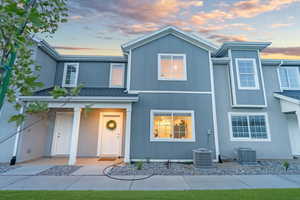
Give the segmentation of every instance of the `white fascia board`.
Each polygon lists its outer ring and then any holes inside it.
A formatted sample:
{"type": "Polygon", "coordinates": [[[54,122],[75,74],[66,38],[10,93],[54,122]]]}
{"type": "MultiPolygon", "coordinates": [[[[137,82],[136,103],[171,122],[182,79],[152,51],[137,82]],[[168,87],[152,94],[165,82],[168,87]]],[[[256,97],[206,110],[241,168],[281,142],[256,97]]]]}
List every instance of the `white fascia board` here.
{"type": "Polygon", "coordinates": [[[196,45],[195,42],[191,41],[193,40],[199,43],[202,43],[203,45],[199,45],[197,46],[201,46],[202,49],[204,44],[206,46],[210,48],[209,50],[213,50],[214,51],[218,49],[218,47],[212,43],[207,41],[204,39],[198,36],[191,34],[185,32],[173,26],[168,26],[164,28],[147,35],[141,37],[137,39],[131,41],[122,45],[121,44],[121,48],[125,51],[132,46],[140,42],[143,44],[141,45],[143,45],[153,40],[148,41],[144,41],[157,35],[161,34],[163,35],[161,37],[166,35],[167,34],[172,33],[177,36],[180,34],[184,36],[186,36],[186,41],[187,41],[195,45],[196,45]],[[166,34],[164,34],[162,33],[166,32],[166,34]]]}
{"type": "Polygon", "coordinates": [[[57,99],[52,98],[54,97],[48,96],[21,96],[19,99],[23,101],[29,102],[38,101],[60,102],[66,102],[64,101],[73,102],[81,102],[85,101],[90,102],[137,102],[139,98],[137,97],[108,97],[110,96],[104,97],[87,97],[89,96],[83,97],[75,97],[71,96],[65,97],[61,97],[57,99]]]}
{"type": "Polygon", "coordinates": [[[272,95],[275,97],[289,102],[292,103],[300,105],[300,100],[299,100],[289,97],[275,93],[272,95]]]}

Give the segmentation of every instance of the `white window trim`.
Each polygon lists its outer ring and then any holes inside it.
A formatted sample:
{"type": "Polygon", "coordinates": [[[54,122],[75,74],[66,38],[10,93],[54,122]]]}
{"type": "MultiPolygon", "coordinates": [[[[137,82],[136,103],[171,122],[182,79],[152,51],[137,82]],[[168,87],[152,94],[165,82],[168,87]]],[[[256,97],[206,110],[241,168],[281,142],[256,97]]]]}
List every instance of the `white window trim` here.
{"type": "Polygon", "coordinates": [[[110,72],[109,87],[112,88],[124,88],[125,76],[125,64],[123,63],[111,63],[110,66],[110,72]],[[114,65],[118,65],[118,67],[122,67],[123,69],[123,78],[122,76],[123,81],[122,86],[116,86],[112,85],[112,70],[114,66],[114,65]]]}
{"type": "Polygon", "coordinates": [[[241,90],[259,90],[260,88],[258,79],[257,66],[256,59],[250,58],[237,58],[235,59],[236,67],[237,79],[238,85],[238,89],[241,90]],[[254,74],[255,86],[253,87],[245,87],[241,86],[240,78],[240,74],[239,70],[238,61],[252,61],[254,69],[254,74]]]}
{"type": "Polygon", "coordinates": [[[79,63],[64,63],[64,70],[63,74],[62,87],[75,87],[77,86],[79,71],[79,63]],[[65,83],[66,79],[67,71],[67,66],[70,65],[74,65],[76,69],[76,73],[75,82],[74,84],[67,84],[65,83]]]}
{"type": "MultiPolygon", "coordinates": [[[[297,77],[300,82],[300,73],[299,75],[300,71],[298,66],[296,67],[278,67],[277,71],[278,77],[280,88],[282,90],[300,90],[300,87],[296,88],[284,87],[282,87],[281,81],[282,83],[280,73],[280,68],[297,68],[298,70],[298,72],[297,77]]],[[[290,84],[290,79],[287,73],[287,79],[289,86],[290,84]]]]}
{"type": "Polygon", "coordinates": [[[195,142],[195,128],[194,111],[192,110],[151,110],[150,113],[150,142],[195,142]],[[161,139],[153,137],[153,133],[154,123],[153,124],[154,117],[154,113],[190,113],[192,118],[192,138],[190,139],[185,139],[167,138],[163,138],[165,139],[159,138],[161,139]]]}
{"type": "Polygon", "coordinates": [[[186,61],[186,55],[184,54],[160,54],[162,53],[158,54],[158,80],[171,81],[185,81],[187,80],[187,76],[186,61]],[[160,66],[161,60],[161,56],[183,56],[184,70],[184,77],[179,79],[173,79],[161,77],[161,64],[160,66]]]}
{"type": "Polygon", "coordinates": [[[228,112],[229,128],[230,135],[230,139],[231,141],[246,142],[271,142],[270,128],[269,124],[268,115],[266,112],[260,112],[256,113],[250,112],[228,112]],[[249,137],[250,138],[239,138],[233,137],[232,117],[233,116],[246,116],[247,118],[247,120],[249,120],[249,117],[250,116],[257,116],[255,115],[260,115],[265,116],[266,126],[267,138],[265,139],[256,139],[251,138],[251,133],[249,123],[250,122],[248,121],[249,137]]]}

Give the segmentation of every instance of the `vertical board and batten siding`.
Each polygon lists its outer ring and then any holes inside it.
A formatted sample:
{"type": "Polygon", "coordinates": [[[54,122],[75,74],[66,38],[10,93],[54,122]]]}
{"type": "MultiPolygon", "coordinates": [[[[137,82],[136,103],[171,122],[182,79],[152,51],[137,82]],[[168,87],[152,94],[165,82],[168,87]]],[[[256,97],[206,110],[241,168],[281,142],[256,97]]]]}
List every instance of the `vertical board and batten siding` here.
{"type": "MultiPolygon", "coordinates": [[[[55,85],[61,85],[62,83],[63,78],[64,64],[67,63],[79,63],[79,67],[78,84],[83,84],[85,88],[86,87],[90,87],[107,88],[109,87],[110,75],[110,67],[111,63],[121,63],[119,62],[102,62],[98,61],[88,62],[79,62],[73,61],[75,62],[59,62],[57,66],[57,71],[55,81],[55,85]]],[[[126,74],[127,68],[125,62],[124,83],[124,89],[126,85],[126,74]]]]}
{"type": "MultiPolygon", "coordinates": [[[[258,105],[259,106],[265,106],[266,104],[264,96],[264,89],[261,74],[259,58],[258,52],[255,50],[231,50],[233,73],[231,77],[233,76],[235,87],[232,87],[232,93],[236,93],[232,95],[236,97],[236,104],[240,106],[246,105],[244,106],[247,107],[247,105],[252,106],[258,105]],[[255,90],[253,89],[249,90],[245,89],[239,89],[238,86],[238,82],[236,60],[238,58],[248,58],[255,59],[257,70],[256,68],[258,79],[259,89],[255,90]]],[[[234,103],[233,106],[235,105],[234,103]]]]}
{"type": "MultiPolygon", "coordinates": [[[[169,160],[192,159],[192,150],[200,148],[208,148],[214,152],[215,150],[213,134],[209,134],[213,129],[212,99],[210,94],[175,93],[170,93],[139,93],[139,102],[132,104],[131,144],[131,159],[148,159],[169,160]],[[151,110],[194,110],[195,142],[174,142],[150,141],[150,122],[151,124],[150,114],[151,110]]],[[[167,35],[142,46],[132,50],[131,65],[131,82],[130,90],[145,91],[178,91],[211,92],[210,72],[209,63],[209,52],[173,35],[167,35]],[[158,53],[167,54],[186,54],[186,61],[187,81],[169,81],[158,80],[158,53]]]]}
{"type": "Polygon", "coordinates": [[[287,159],[291,158],[291,154],[288,130],[286,116],[281,111],[279,99],[274,98],[273,93],[280,91],[279,81],[277,74],[277,68],[273,66],[268,67],[264,66],[262,67],[264,76],[266,91],[266,95],[268,103],[268,107],[263,109],[259,108],[232,108],[230,96],[230,84],[228,76],[228,66],[223,66],[214,66],[214,70],[216,94],[217,117],[219,132],[219,137],[220,153],[223,158],[235,158],[236,156],[235,150],[241,147],[252,148],[257,151],[257,157],[260,159],[287,159]],[[251,113],[251,112],[258,113],[260,112],[267,113],[268,117],[271,142],[235,141],[231,141],[228,112],[251,113]]]}
{"type": "Polygon", "coordinates": [[[139,102],[133,103],[132,108],[131,140],[131,159],[175,159],[173,160],[182,159],[192,159],[192,150],[200,148],[207,148],[214,151],[214,136],[208,133],[213,130],[213,122],[211,96],[208,94],[201,95],[197,94],[139,94],[139,102]],[[194,110],[195,132],[195,142],[168,142],[154,141],[150,142],[150,110],[194,110]]]}
{"type": "Polygon", "coordinates": [[[211,90],[209,68],[209,60],[208,51],[200,48],[173,35],[168,35],[132,50],[131,65],[131,77],[130,90],[162,90],[167,91],[171,90],[184,91],[202,91],[206,92],[211,90]],[[158,54],[165,54],[186,54],[186,59],[187,81],[172,81],[158,80],[158,54]]]}

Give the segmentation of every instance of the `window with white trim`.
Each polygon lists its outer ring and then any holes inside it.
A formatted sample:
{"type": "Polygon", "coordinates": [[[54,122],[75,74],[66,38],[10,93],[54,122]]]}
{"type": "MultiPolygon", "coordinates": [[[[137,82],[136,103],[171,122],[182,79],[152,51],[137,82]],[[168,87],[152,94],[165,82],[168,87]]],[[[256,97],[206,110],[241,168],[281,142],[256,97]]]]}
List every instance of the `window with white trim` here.
{"type": "Polygon", "coordinates": [[[237,70],[238,86],[239,89],[259,89],[259,87],[257,71],[256,63],[255,59],[237,58],[236,61],[237,70]]]}
{"type": "Polygon", "coordinates": [[[112,63],[110,67],[111,67],[110,72],[110,87],[117,88],[123,88],[124,86],[124,80],[125,64],[121,63],[112,63]]]}
{"type": "Polygon", "coordinates": [[[280,67],[279,69],[280,83],[281,89],[288,89],[286,90],[293,89],[300,89],[300,81],[299,68],[297,67],[280,67]]]}
{"type": "Polygon", "coordinates": [[[267,114],[251,114],[231,113],[230,115],[231,135],[232,140],[243,140],[247,141],[252,140],[270,140],[268,128],[267,114]]]}
{"type": "Polygon", "coordinates": [[[186,67],[186,58],[185,54],[159,54],[158,57],[158,80],[187,80],[186,67]]]}
{"type": "Polygon", "coordinates": [[[194,124],[194,112],[192,111],[174,111],[156,110],[152,110],[151,113],[151,141],[195,141],[194,124]]]}
{"type": "Polygon", "coordinates": [[[62,86],[65,87],[76,87],[77,85],[79,69],[79,63],[65,63],[64,66],[64,70],[62,86]]]}

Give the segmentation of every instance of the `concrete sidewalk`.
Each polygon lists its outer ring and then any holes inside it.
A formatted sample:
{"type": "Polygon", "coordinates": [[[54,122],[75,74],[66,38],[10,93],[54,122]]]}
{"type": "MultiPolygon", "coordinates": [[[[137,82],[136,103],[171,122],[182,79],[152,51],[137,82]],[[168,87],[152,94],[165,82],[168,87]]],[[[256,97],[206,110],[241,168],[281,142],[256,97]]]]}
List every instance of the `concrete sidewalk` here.
{"type": "Polygon", "coordinates": [[[146,180],[132,181],[120,181],[111,179],[105,176],[30,176],[2,175],[0,178],[0,190],[202,190],[225,189],[242,189],[265,188],[300,188],[300,175],[293,175],[277,176],[273,175],[241,176],[154,176],[146,180]]]}

